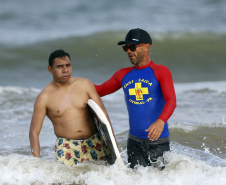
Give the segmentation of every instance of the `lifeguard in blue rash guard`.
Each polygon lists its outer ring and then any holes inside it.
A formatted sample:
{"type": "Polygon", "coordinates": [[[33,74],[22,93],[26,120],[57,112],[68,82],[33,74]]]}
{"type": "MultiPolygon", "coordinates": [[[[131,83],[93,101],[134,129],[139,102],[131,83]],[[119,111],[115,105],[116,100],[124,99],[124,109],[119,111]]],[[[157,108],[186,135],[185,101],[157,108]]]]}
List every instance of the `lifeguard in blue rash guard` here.
{"type": "Polygon", "coordinates": [[[161,170],[165,168],[163,156],[163,153],[170,150],[169,141],[169,137],[168,120],[172,114],[176,106],[176,97],[171,73],[167,67],[153,63],[150,59],[149,54],[149,49],[152,44],[152,40],[149,34],[145,31],[139,28],[130,30],[127,34],[124,41],[119,42],[118,45],[122,45],[123,50],[127,53],[130,60],[134,66],[122,69],[118,71],[107,81],[100,85],[95,85],[98,93],[101,97],[112,93],[118,90],[122,87],[123,88],[129,116],[129,123],[130,127],[129,132],[129,136],[127,144],[128,163],[130,163],[130,167],[133,168],[137,165],[146,166],[153,166],[157,167],[161,170]]]}

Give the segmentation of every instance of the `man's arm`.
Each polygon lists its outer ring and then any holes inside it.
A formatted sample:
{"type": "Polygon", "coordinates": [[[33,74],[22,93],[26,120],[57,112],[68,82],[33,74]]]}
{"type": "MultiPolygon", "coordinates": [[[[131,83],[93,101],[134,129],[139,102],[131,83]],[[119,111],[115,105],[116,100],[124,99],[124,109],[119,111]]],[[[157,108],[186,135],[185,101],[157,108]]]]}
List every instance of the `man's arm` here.
{"type": "Polygon", "coordinates": [[[40,157],[40,147],[39,136],[43,123],[44,118],[46,114],[46,109],[45,102],[46,102],[43,98],[41,94],[37,97],[37,98],[34,105],[34,109],[32,118],[30,128],[29,137],[30,141],[30,145],[33,156],[38,157],[40,157]]]}
{"type": "Polygon", "coordinates": [[[176,107],[176,96],[174,88],[173,81],[171,73],[167,67],[163,66],[160,66],[162,67],[157,69],[159,70],[155,70],[155,74],[158,81],[159,81],[164,98],[165,102],[165,105],[163,109],[162,113],[156,121],[147,129],[144,131],[149,132],[147,137],[151,139],[149,140],[157,140],[160,136],[164,128],[164,126],[165,122],[169,119],[176,107]]]}
{"type": "Polygon", "coordinates": [[[174,87],[173,80],[170,70],[167,67],[163,66],[161,71],[161,75],[159,76],[159,80],[161,88],[165,102],[165,105],[163,109],[162,113],[159,117],[159,119],[161,119],[165,122],[168,120],[173,113],[176,107],[176,96],[174,87]]]}
{"type": "Polygon", "coordinates": [[[102,84],[100,85],[95,85],[96,90],[98,93],[100,97],[110,94],[114,92],[115,92],[121,88],[121,82],[125,75],[129,72],[135,68],[133,67],[127,67],[129,68],[124,68],[114,73],[114,75],[108,80],[102,84]]]}
{"type": "Polygon", "coordinates": [[[100,97],[103,97],[104,96],[112,93],[115,92],[121,88],[121,84],[120,83],[115,76],[114,74],[111,78],[102,84],[100,85],[95,85],[96,90],[100,97]]]}

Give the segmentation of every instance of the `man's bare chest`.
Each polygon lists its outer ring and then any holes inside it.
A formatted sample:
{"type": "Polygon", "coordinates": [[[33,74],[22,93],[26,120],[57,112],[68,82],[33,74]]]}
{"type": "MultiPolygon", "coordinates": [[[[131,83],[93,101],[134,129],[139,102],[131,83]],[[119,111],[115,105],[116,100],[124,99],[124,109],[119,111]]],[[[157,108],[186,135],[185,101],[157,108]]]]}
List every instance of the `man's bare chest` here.
{"type": "Polygon", "coordinates": [[[79,95],[75,93],[70,93],[72,94],[57,94],[49,98],[47,105],[47,114],[56,117],[60,116],[59,117],[69,114],[77,114],[78,112],[83,110],[86,109],[88,98],[88,96],[84,96],[84,94],[83,94],[79,96],[79,95]]]}

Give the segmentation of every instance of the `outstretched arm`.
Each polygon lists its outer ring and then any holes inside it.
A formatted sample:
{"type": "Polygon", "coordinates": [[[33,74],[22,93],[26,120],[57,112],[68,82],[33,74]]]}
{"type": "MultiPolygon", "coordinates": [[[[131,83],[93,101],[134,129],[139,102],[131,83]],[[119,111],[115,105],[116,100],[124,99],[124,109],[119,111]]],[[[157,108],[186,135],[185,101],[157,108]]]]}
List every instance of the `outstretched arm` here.
{"type": "Polygon", "coordinates": [[[100,85],[95,85],[95,87],[100,97],[110,94],[114,92],[115,92],[121,88],[121,81],[125,75],[127,73],[133,69],[134,68],[124,68],[118,71],[108,80],[102,84],[100,85]]]}

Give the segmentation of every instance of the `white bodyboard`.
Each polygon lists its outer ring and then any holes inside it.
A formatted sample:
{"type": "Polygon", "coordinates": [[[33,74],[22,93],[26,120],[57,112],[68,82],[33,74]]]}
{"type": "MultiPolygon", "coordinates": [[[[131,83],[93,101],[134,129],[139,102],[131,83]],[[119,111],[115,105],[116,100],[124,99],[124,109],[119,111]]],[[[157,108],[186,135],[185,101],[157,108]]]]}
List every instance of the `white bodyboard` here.
{"type": "Polygon", "coordinates": [[[106,159],[110,165],[111,164],[118,163],[118,164],[122,163],[122,161],[117,145],[112,129],[109,122],[101,108],[91,99],[89,99],[87,103],[88,103],[88,107],[90,108],[90,113],[96,128],[97,128],[98,132],[102,135],[104,141],[107,148],[110,152],[110,154],[106,155],[106,159]]]}

